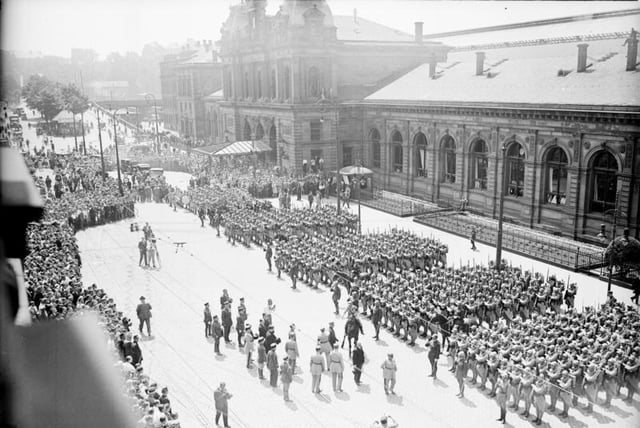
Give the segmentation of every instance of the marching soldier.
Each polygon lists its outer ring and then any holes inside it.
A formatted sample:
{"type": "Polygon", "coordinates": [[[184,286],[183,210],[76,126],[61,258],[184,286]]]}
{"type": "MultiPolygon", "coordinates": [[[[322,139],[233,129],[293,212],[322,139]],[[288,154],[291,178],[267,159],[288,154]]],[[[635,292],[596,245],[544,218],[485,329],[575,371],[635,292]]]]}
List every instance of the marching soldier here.
{"type": "Polygon", "coordinates": [[[536,419],[532,422],[537,425],[540,425],[542,421],[541,420],[544,414],[546,407],[546,402],[545,397],[547,389],[544,379],[542,377],[538,377],[533,385],[532,390],[533,403],[536,410],[536,419]]]}
{"type": "Polygon", "coordinates": [[[524,409],[522,415],[526,418],[528,418],[530,414],[529,412],[532,402],[532,388],[534,380],[535,379],[531,367],[525,367],[524,372],[521,382],[520,396],[524,399],[524,409]]]}
{"type": "Polygon", "coordinates": [[[560,389],[559,396],[563,404],[563,411],[559,415],[560,418],[568,417],[568,410],[571,404],[572,398],[572,392],[571,394],[572,386],[572,380],[567,370],[562,370],[562,376],[558,383],[559,391],[560,389]]]}

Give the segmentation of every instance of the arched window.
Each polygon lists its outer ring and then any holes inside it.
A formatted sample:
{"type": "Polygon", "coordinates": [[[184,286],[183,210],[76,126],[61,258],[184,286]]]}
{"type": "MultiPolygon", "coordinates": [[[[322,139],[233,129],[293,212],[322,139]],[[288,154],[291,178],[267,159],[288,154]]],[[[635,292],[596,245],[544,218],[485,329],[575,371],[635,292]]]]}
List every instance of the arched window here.
{"type": "Polygon", "coordinates": [[[455,183],[456,179],[456,147],[455,140],[449,135],[445,135],[441,141],[442,163],[442,180],[447,183],[455,183]]]}
{"type": "Polygon", "coordinates": [[[618,173],[618,163],[614,156],[606,150],[602,150],[595,155],[592,162],[591,169],[592,181],[591,186],[592,190],[590,200],[590,210],[602,212],[615,208],[615,202],[617,189],[618,173]]]}
{"type": "Polygon", "coordinates": [[[244,73],[243,86],[243,98],[248,98],[249,96],[249,73],[245,71],[244,73]]]}
{"type": "Polygon", "coordinates": [[[271,73],[270,86],[270,98],[274,99],[275,97],[276,99],[276,73],[275,69],[272,69],[271,73]]]}
{"type": "Polygon", "coordinates": [[[567,179],[567,171],[568,159],[565,151],[558,147],[551,148],[547,154],[545,167],[546,173],[546,202],[552,204],[561,205],[565,205],[566,201],[567,179]]]}
{"type": "Polygon", "coordinates": [[[420,131],[414,138],[414,144],[416,151],[416,175],[419,177],[427,177],[428,173],[427,168],[427,140],[425,135],[420,131]]]}
{"type": "Polygon", "coordinates": [[[245,119],[243,136],[243,140],[248,141],[252,140],[251,135],[251,127],[249,121],[246,119],[245,119]]]}
{"type": "Polygon", "coordinates": [[[264,136],[264,132],[263,128],[261,124],[258,124],[256,130],[256,134],[255,139],[258,140],[262,140],[264,136]]]}
{"type": "Polygon", "coordinates": [[[263,94],[262,93],[262,74],[261,70],[258,70],[257,73],[256,81],[257,89],[257,97],[258,99],[262,98],[263,94]]]}
{"type": "Polygon", "coordinates": [[[291,90],[291,80],[290,71],[289,67],[284,67],[283,76],[283,96],[286,100],[290,98],[291,90]]]}
{"type": "Polygon", "coordinates": [[[370,137],[372,145],[372,166],[375,168],[381,168],[381,152],[380,135],[379,131],[375,128],[373,128],[370,134],[370,137]]]}
{"type": "Polygon", "coordinates": [[[524,149],[518,142],[513,142],[508,148],[506,154],[507,158],[506,161],[506,172],[507,176],[506,180],[507,186],[507,193],[509,196],[522,197],[524,193],[524,178],[525,166],[524,168],[525,153],[524,149]]]}
{"type": "Polygon", "coordinates": [[[308,95],[311,97],[316,97],[320,96],[320,88],[319,73],[317,67],[310,67],[308,71],[308,95]]]}
{"type": "Polygon", "coordinates": [[[471,171],[470,176],[471,178],[469,187],[486,191],[487,187],[488,154],[488,147],[486,143],[483,139],[477,139],[473,144],[471,150],[471,160],[470,165],[471,171]]]}
{"type": "Polygon", "coordinates": [[[402,137],[399,131],[395,130],[392,135],[392,163],[393,172],[398,173],[402,173],[403,169],[403,149],[402,145],[403,141],[402,137]]]}

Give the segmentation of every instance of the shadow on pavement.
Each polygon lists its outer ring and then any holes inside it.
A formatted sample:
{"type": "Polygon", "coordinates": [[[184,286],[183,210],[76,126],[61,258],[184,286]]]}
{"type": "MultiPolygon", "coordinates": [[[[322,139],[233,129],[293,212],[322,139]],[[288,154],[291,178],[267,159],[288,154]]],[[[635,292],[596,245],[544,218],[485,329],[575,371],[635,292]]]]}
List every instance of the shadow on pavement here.
{"type": "Polygon", "coordinates": [[[397,405],[399,406],[403,406],[403,400],[402,396],[397,395],[393,394],[389,394],[388,396],[387,394],[387,401],[391,404],[397,405]]]}

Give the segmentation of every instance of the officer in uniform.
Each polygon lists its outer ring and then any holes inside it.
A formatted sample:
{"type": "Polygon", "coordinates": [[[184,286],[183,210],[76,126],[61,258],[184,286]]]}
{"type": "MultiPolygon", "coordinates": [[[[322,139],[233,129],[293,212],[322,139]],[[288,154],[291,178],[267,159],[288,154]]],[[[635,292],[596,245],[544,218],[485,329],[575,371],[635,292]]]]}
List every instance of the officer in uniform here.
{"type": "Polygon", "coordinates": [[[329,335],[325,332],[325,328],[323,326],[320,331],[322,331],[318,337],[318,344],[320,348],[322,354],[324,354],[326,361],[326,365],[328,371],[329,368],[329,355],[331,351],[331,345],[329,341],[329,335]]]}
{"type": "Polygon", "coordinates": [[[316,346],[316,355],[311,356],[310,361],[310,372],[312,376],[312,393],[321,393],[320,387],[321,377],[325,369],[325,360],[322,355],[322,351],[320,346],[316,346]]]}

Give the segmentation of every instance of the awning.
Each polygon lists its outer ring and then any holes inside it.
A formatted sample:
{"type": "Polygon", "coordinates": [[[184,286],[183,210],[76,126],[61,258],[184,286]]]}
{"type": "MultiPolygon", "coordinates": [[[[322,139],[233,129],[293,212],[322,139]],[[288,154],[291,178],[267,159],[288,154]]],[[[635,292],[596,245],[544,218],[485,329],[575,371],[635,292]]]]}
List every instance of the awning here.
{"type": "Polygon", "coordinates": [[[267,144],[262,141],[258,140],[256,141],[237,141],[230,144],[220,149],[213,154],[214,156],[235,155],[255,153],[265,152],[272,151],[268,144],[267,144]]]}
{"type": "Polygon", "coordinates": [[[193,149],[192,151],[196,153],[207,155],[212,155],[219,150],[229,145],[229,143],[222,143],[224,144],[219,144],[207,145],[194,148],[193,149]]]}

